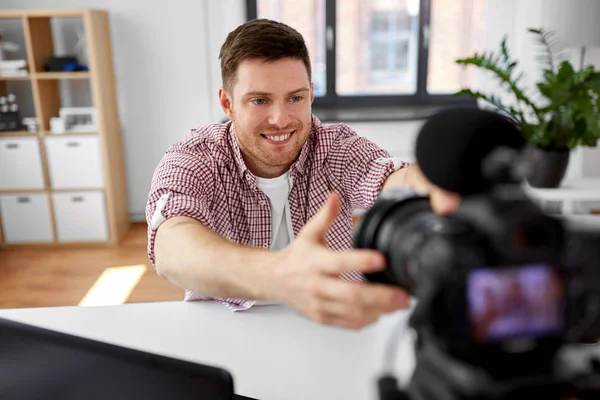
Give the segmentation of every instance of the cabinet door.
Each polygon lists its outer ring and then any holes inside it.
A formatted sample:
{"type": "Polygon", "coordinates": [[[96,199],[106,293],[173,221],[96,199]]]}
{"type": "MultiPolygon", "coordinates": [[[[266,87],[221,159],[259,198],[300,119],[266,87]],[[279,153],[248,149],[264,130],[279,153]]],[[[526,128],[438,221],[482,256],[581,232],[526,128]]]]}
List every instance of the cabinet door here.
{"type": "Polygon", "coordinates": [[[60,242],[85,242],[108,241],[108,227],[104,193],[95,191],[88,192],[75,192],[53,193],[53,200],[54,212],[56,224],[58,240],[60,242]]]}
{"type": "Polygon", "coordinates": [[[44,184],[43,172],[39,142],[37,138],[0,138],[0,190],[39,189],[44,189],[44,184]]]}
{"type": "Polygon", "coordinates": [[[47,153],[51,187],[58,189],[89,188],[104,188],[104,183],[99,141],[98,136],[72,135],[60,137],[46,137],[45,142],[47,153]]]}
{"type": "Polygon", "coordinates": [[[45,243],[52,242],[53,238],[51,220],[49,203],[47,194],[25,194],[7,195],[0,196],[0,215],[2,223],[4,242],[12,244],[21,243],[45,243]]]}

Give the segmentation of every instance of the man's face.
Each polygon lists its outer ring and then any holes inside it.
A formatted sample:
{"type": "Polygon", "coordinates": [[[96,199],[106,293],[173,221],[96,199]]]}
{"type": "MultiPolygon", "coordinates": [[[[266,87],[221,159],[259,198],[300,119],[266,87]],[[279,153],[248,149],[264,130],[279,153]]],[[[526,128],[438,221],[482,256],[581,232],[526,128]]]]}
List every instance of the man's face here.
{"type": "Polygon", "coordinates": [[[244,60],[238,67],[236,78],[232,88],[232,94],[222,88],[220,92],[221,105],[230,119],[234,122],[237,139],[245,161],[248,167],[255,175],[268,178],[278,176],[286,172],[296,159],[302,147],[308,138],[311,130],[311,105],[314,98],[313,87],[309,80],[306,68],[300,59],[286,59],[270,62],[258,59],[244,60]]]}

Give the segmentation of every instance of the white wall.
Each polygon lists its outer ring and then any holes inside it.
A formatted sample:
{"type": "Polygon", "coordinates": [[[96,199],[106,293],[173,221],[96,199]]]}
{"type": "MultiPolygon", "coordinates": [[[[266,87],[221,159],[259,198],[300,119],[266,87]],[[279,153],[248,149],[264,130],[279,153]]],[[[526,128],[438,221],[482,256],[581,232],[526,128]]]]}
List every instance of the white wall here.
{"type": "MultiPolygon", "coordinates": [[[[537,57],[540,53],[540,47],[534,42],[534,36],[526,29],[543,27],[549,29],[554,29],[548,23],[550,14],[553,10],[549,7],[556,7],[556,2],[551,2],[544,0],[487,0],[486,18],[488,22],[485,29],[484,44],[485,49],[497,51],[503,35],[509,34],[508,45],[514,59],[518,60],[520,69],[525,73],[524,83],[530,88],[534,88],[533,84],[540,78],[541,70],[537,57]]],[[[579,148],[572,152],[572,156],[566,178],[587,177],[600,177],[600,147],[593,148],[579,148]]],[[[505,89],[500,88],[496,80],[490,78],[491,74],[480,74],[479,86],[483,91],[492,92],[497,95],[507,93],[505,89]]],[[[600,48],[587,48],[586,64],[592,64],[600,69],[600,48]]],[[[579,54],[577,50],[566,47],[567,54],[572,54],[569,58],[575,67],[579,66],[579,54]]],[[[569,24],[577,24],[577,21],[570,21],[569,24]]],[[[557,39],[560,39],[560,32],[557,32],[557,39]]]]}
{"type": "MultiPolygon", "coordinates": [[[[222,121],[224,115],[218,103],[217,93],[221,83],[218,53],[226,35],[245,19],[245,2],[241,0],[174,0],[167,6],[164,1],[152,0],[53,0],[52,8],[97,8],[109,10],[110,16],[118,97],[126,161],[130,207],[134,219],[142,220],[147,193],[153,171],[165,150],[195,126],[222,121]]],[[[515,57],[522,61],[528,75],[535,76],[537,69],[535,58],[537,50],[526,28],[543,24],[544,0],[488,0],[484,47],[496,50],[503,34],[509,34],[509,44],[515,57]]],[[[380,123],[349,123],[358,132],[389,150],[393,155],[412,161],[414,139],[422,122],[384,122],[380,123]]],[[[569,171],[570,175],[600,175],[600,149],[583,149],[576,152],[569,171]]],[[[48,9],[48,0],[2,0],[0,7],[4,9],[48,9]]],[[[502,92],[493,81],[481,74],[480,88],[502,92]]],[[[600,49],[589,49],[588,60],[600,67],[600,49]]]]}
{"type": "MultiPolygon", "coordinates": [[[[207,79],[207,73],[211,67],[207,59],[207,34],[209,24],[215,24],[215,20],[207,14],[207,1],[187,1],[175,0],[167,7],[165,1],[149,0],[54,0],[51,8],[95,8],[109,10],[118,98],[126,162],[130,209],[135,219],[142,219],[151,176],[158,162],[169,145],[178,140],[194,126],[215,122],[211,93],[215,91],[207,79]]],[[[49,8],[47,0],[2,0],[0,7],[4,9],[45,9],[49,8]]]]}
{"type": "Polygon", "coordinates": [[[245,22],[246,18],[246,14],[245,1],[239,0],[206,0],[208,3],[208,14],[210,15],[208,27],[208,45],[207,50],[209,69],[208,87],[211,101],[211,118],[215,121],[222,121],[226,116],[219,105],[218,96],[218,91],[221,85],[220,60],[218,59],[219,51],[229,32],[233,31],[236,27],[245,22]]]}
{"type": "Polygon", "coordinates": [[[415,141],[418,133],[425,120],[419,121],[393,122],[352,122],[347,124],[359,134],[367,138],[386,150],[391,153],[392,157],[396,157],[405,161],[411,162],[415,162],[414,149],[415,141]]]}

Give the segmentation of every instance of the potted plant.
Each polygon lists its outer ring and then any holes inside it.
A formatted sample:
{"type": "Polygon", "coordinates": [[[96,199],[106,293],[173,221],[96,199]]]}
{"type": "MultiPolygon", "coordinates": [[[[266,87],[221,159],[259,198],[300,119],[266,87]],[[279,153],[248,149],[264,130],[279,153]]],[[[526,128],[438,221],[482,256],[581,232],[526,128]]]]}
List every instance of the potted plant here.
{"type": "Polygon", "coordinates": [[[535,84],[538,93],[531,93],[521,85],[524,73],[516,74],[518,62],[512,59],[506,43],[506,35],[501,42],[499,53],[476,53],[471,57],[455,60],[459,64],[465,66],[471,65],[488,71],[495,75],[510,93],[514,101],[510,104],[493,95],[465,89],[458,91],[455,95],[469,95],[484,100],[512,119],[518,124],[528,145],[527,156],[532,167],[527,180],[532,187],[557,187],[563,179],[568,163],[571,149],[581,146],[595,147],[600,137],[600,74],[591,65],[576,71],[568,60],[558,60],[552,33],[543,29],[529,29],[543,49],[542,55],[543,79],[535,84]]]}

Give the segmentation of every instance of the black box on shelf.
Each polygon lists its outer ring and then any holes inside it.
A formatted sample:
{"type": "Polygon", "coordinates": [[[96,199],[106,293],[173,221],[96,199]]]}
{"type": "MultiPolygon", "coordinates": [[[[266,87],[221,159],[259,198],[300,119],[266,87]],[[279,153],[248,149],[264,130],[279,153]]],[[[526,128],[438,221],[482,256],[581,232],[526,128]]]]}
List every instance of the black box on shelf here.
{"type": "Polygon", "coordinates": [[[23,130],[21,120],[18,110],[17,112],[13,112],[1,113],[0,111],[0,132],[15,131],[23,130]]]}

